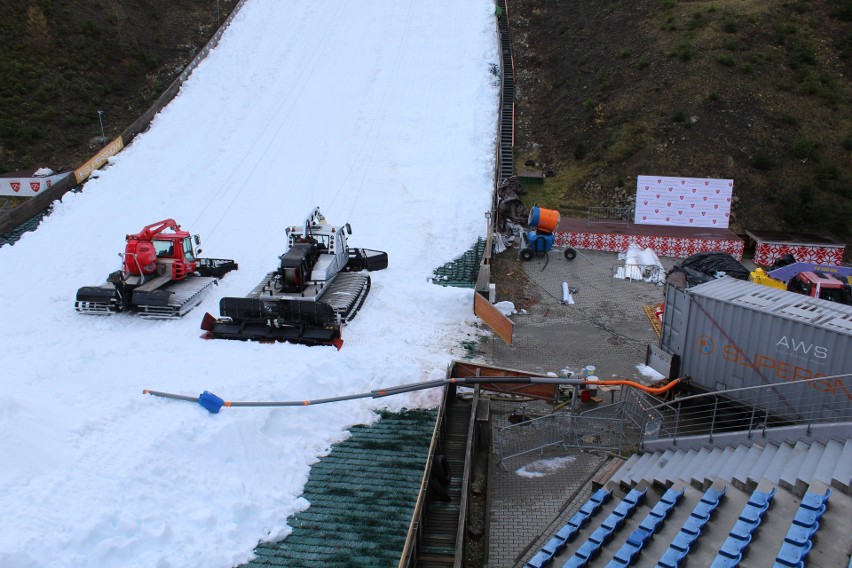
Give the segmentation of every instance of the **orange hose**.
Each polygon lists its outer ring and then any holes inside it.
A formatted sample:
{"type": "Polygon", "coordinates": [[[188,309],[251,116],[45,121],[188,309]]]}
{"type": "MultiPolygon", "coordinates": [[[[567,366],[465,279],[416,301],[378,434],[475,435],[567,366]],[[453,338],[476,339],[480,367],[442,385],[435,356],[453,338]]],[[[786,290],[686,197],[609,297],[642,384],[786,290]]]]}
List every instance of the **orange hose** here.
{"type": "Polygon", "coordinates": [[[596,381],[586,382],[585,385],[593,385],[614,386],[619,385],[630,386],[636,388],[653,395],[661,394],[671,389],[682,380],[678,378],[661,387],[649,387],[633,381],[625,380],[596,381]]]}

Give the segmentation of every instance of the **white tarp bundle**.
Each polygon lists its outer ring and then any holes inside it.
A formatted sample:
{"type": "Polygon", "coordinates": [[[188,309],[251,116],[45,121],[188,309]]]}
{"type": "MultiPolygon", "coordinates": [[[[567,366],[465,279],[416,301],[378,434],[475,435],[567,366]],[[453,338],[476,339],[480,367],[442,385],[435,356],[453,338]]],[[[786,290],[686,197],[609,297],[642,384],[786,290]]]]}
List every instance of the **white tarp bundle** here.
{"type": "Polygon", "coordinates": [[[624,261],[624,265],[617,267],[612,277],[619,279],[640,280],[653,283],[663,283],[665,276],[665,270],[656,253],[650,248],[643,249],[634,243],[630,243],[626,252],[619,254],[619,259],[624,261]]]}

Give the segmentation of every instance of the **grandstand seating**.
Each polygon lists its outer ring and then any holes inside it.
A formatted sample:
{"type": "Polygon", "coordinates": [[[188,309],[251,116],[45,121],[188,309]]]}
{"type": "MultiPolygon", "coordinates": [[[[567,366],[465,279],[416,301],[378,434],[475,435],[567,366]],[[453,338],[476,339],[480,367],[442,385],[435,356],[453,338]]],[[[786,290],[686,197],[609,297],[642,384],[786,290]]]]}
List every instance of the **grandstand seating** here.
{"type": "Polygon", "coordinates": [[[827,489],[823,494],[815,493],[807,493],[804,497],[789,528],[775,561],[774,568],[804,568],[804,561],[812,547],[812,540],[819,527],[819,521],[826,509],[827,502],[831,494],[831,489],[827,489]]]}
{"type": "Polygon", "coordinates": [[[574,539],[581,528],[587,524],[590,520],[612,496],[612,491],[602,487],[594,493],[559,531],[526,563],[525,568],[542,568],[551,564],[553,558],[562,552],[568,543],[574,539]]]}
{"type": "Polygon", "coordinates": [[[688,554],[692,545],[698,538],[703,528],[709,521],[711,516],[719,505],[727,490],[727,486],[723,486],[721,490],[714,487],[708,488],[671,544],[660,559],[657,565],[666,568],[678,568],[688,554]]]}

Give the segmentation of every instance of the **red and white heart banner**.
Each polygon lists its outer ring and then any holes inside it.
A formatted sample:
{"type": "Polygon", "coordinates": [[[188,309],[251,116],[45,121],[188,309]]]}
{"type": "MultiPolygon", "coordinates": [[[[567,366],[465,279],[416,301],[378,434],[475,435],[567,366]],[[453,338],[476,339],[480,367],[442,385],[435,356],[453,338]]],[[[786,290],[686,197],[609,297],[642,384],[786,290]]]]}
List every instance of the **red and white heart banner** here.
{"type": "Polygon", "coordinates": [[[70,174],[69,172],[59,174],[44,176],[4,177],[0,177],[0,196],[32,197],[49,188],[56,182],[70,174]]]}
{"type": "Polygon", "coordinates": [[[649,176],[638,176],[634,223],[641,224],[694,227],[728,228],[729,224],[733,185],[733,180],[722,179],[649,176]]]}

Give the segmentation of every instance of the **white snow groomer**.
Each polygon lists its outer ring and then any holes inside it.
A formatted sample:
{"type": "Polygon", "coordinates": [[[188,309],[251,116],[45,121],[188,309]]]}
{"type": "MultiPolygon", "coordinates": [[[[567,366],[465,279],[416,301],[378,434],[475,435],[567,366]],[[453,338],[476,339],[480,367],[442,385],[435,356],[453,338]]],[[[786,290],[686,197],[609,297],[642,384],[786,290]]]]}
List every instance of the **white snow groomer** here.
{"type": "Polygon", "coordinates": [[[200,327],[207,332],[204,337],[264,341],[287,341],[312,345],[323,344],[342,346],[341,328],[358,313],[370,289],[371,277],[363,272],[385,269],[388,264],[387,253],[370,249],[350,248],[346,240],[351,233],[351,225],[335,226],[329,225],[317,207],[307,216],[303,228],[293,226],[286,229],[288,250],[281,256],[278,269],[270,273],[244,298],[225,297],[220,300],[220,318],[206,314],[200,327]]]}

